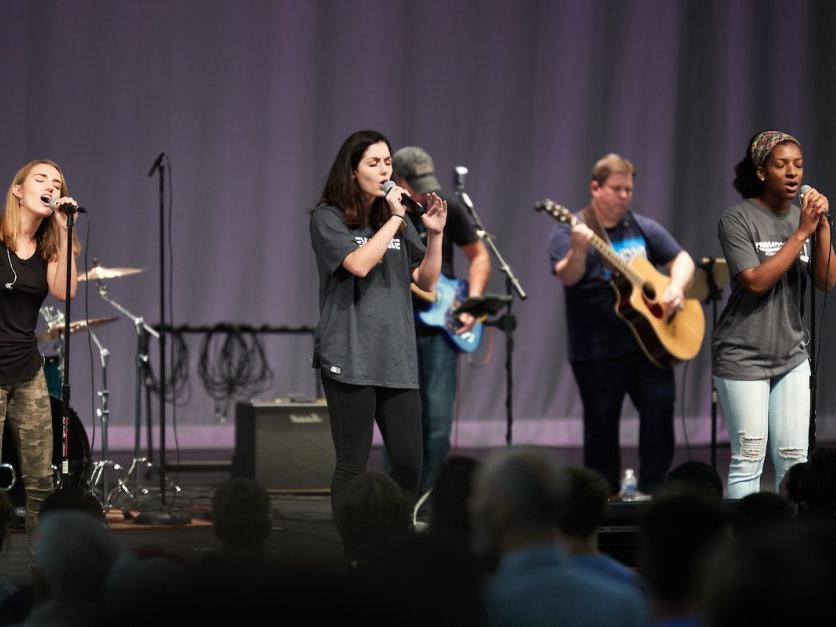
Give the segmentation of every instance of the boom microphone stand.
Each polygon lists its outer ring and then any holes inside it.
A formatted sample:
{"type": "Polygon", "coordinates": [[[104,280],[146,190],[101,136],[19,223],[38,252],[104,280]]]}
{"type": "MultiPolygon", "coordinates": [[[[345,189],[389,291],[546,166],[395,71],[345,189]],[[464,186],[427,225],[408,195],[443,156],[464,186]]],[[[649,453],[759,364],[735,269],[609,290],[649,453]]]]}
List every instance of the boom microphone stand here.
{"type": "Polygon", "coordinates": [[[164,161],[168,156],[162,151],[153,164],[148,176],[153,176],[155,172],[159,172],[159,244],[160,266],[160,329],[164,330],[159,334],[159,414],[160,436],[160,473],[159,482],[161,503],[165,506],[166,447],[165,443],[166,383],[166,345],[165,288],[165,225],[164,195],[166,166],[164,161]]]}
{"type": "Polygon", "coordinates": [[[505,334],[506,342],[506,359],[505,363],[506,375],[506,444],[511,447],[512,441],[513,409],[513,359],[514,339],[513,335],[516,328],[516,319],[512,312],[514,291],[521,300],[525,300],[527,295],[513,271],[499,251],[495,244],[493,235],[486,231],[476,212],[473,203],[464,189],[468,169],[463,166],[455,166],[454,171],[454,187],[458,198],[466,208],[477,228],[477,234],[485,243],[499,263],[500,269],[506,277],[505,283],[506,293],[508,297],[506,313],[490,323],[505,334]]]}

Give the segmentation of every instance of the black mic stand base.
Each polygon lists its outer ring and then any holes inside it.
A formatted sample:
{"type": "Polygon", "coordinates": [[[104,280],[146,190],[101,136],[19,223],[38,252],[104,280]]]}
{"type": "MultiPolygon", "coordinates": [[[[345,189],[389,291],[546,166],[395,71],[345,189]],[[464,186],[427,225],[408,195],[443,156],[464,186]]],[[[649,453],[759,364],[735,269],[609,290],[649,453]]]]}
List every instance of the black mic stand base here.
{"type": "Polygon", "coordinates": [[[149,511],[143,512],[133,520],[136,525],[159,525],[182,526],[187,525],[191,523],[191,518],[184,514],[180,514],[169,511],[158,510],[160,511],[149,511]]]}

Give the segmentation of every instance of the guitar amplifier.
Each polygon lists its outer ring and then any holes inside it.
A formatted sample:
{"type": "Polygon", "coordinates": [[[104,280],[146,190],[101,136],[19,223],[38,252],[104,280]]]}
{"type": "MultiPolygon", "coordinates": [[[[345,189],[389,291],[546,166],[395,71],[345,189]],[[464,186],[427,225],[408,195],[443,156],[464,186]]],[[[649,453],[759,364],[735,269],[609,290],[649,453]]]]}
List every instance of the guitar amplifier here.
{"type": "Polygon", "coordinates": [[[328,411],[324,400],[297,402],[281,399],[273,401],[240,402],[236,404],[235,423],[235,447],[233,457],[232,475],[252,478],[269,491],[326,493],[330,491],[330,484],[336,461],[331,435],[328,411]]]}

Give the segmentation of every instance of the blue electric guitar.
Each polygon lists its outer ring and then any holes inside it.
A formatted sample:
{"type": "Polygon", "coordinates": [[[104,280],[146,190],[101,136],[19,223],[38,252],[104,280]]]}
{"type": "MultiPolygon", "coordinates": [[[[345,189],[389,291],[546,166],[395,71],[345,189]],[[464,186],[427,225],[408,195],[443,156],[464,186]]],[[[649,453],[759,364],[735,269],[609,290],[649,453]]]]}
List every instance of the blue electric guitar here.
{"type": "Polygon", "coordinates": [[[449,278],[442,274],[437,281],[434,291],[428,292],[421,289],[415,284],[411,284],[412,293],[419,298],[429,303],[426,309],[416,311],[416,318],[425,325],[440,327],[446,332],[449,339],[461,350],[465,352],[474,352],[480,344],[483,332],[483,325],[481,321],[477,321],[471,330],[462,334],[457,333],[457,320],[453,313],[456,308],[468,298],[468,283],[463,280],[449,278]]]}

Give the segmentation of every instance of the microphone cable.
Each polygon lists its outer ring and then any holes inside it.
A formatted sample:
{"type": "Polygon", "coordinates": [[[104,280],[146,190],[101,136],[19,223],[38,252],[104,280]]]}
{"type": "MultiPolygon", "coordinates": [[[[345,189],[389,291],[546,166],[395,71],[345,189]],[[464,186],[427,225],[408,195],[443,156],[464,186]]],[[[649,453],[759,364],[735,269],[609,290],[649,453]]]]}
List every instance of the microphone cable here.
{"type": "Polygon", "coordinates": [[[221,323],[212,328],[202,339],[198,363],[198,375],[208,394],[215,402],[216,415],[221,423],[226,423],[230,401],[237,397],[251,397],[266,390],[272,385],[274,374],[267,361],[263,347],[254,330],[243,331],[234,325],[221,323]]]}

